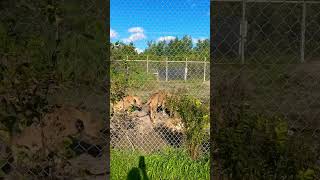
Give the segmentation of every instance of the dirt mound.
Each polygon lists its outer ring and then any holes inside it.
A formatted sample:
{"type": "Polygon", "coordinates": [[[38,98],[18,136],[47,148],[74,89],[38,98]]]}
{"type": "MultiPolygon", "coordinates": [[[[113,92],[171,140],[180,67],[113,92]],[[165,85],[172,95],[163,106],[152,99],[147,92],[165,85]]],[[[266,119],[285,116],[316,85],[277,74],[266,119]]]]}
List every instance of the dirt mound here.
{"type": "Polygon", "coordinates": [[[145,152],[149,152],[156,151],[163,148],[167,146],[173,146],[178,147],[181,145],[183,137],[183,127],[182,120],[176,117],[171,117],[163,111],[155,113],[154,117],[156,121],[153,123],[150,118],[148,110],[142,109],[143,110],[133,112],[123,113],[114,114],[111,119],[111,144],[114,148],[139,150],[145,152]]]}
{"type": "Polygon", "coordinates": [[[103,121],[98,119],[92,113],[79,110],[73,107],[63,106],[65,107],[59,107],[44,116],[42,120],[43,124],[32,124],[31,126],[27,127],[18,135],[12,137],[11,146],[14,162],[13,164],[21,169],[39,169],[39,164],[44,169],[49,168],[54,169],[54,173],[64,176],[72,173],[79,174],[80,170],[87,167],[72,167],[72,171],[65,166],[72,162],[65,161],[78,158],[82,154],[86,154],[91,157],[92,163],[99,161],[99,157],[102,153],[102,147],[98,144],[103,144],[105,139],[101,138],[100,130],[103,128],[103,121]],[[80,146],[82,149],[76,149],[80,146]]]}
{"type": "Polygon", "coordinates": [[[48,114],[44,116],[42,128],[39,124],[33,124],[22,131],[22,133],[17,136],[13,137],[12,145],[23,146],[27,148],[34,153],[45,146],[50,151],[57,151],[62,148],[63,145],[66,138],[79,136],[80,138],[88,140],[94,142],[94,140],[99,138],[99,130],[103,127],[102,121],[99,121],[93,117],[90,113],[81,111],[76,109],[72,107],[61,107],[48,114]]]}

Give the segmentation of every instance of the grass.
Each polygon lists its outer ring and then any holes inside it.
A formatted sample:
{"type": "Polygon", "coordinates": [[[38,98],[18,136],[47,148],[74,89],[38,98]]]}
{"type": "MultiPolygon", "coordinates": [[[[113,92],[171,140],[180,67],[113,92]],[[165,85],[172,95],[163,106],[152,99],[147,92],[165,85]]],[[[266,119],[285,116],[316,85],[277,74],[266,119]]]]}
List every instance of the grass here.
{"type": "Polygon", "coordinates": [[[147,101],[147,100],[151,94],[161,89],[172,90],[177,90],[181,88],[182,89],[186,91],[191,95],[201,99],[204,100],[208,100],[210,97],[210,81],[204,82],[200,80],[198,82],[194,82],[190,81],[186,82],[177,80],[174,81],[167,81],[169,82],[161,81],[150,81],[145,83],[145,85],[141,86],[138,88],[131,88],[130,86],[129,91],[128,89],[129,94],[133,94],[139,96],[144,100],[147,101]]]}
{"type": "MultiPolygon", "coordinates": [[[[151,154],[144,156],[145,160],[146,169],[147,175],[150,180],[157,179],[169,180],[182,179],[199,179],[204,180],[209,179],[210,171],[210,167],[209,156],[205,156],[200,159],[196,161],[191,160],[191,159],[186,152],[182,150],[172,149],[168,149],[161,152],[151,154]]],[[[140,152],[128,151],[123,151],[112,149],[111,152],[111,180],[123,180],[127,179],[127,176],[130,171],[131,170],[138,167],[139,163],[139,156],[141,156],[140,152]]]]}

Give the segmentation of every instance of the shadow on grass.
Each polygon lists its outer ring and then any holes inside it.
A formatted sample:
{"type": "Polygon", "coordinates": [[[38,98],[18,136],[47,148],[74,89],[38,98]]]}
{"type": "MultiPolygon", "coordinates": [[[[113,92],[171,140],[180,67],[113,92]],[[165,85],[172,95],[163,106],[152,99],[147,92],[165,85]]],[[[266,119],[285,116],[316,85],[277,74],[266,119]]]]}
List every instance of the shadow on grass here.
{"type": "Polygon", "coordinates": [[[144,156],[140,156],[139,159],[139,167],[133,167],[129,172],[127,178],[127,180],[149,180],[148,176],[147,176],[145,160],[144,156]]]}

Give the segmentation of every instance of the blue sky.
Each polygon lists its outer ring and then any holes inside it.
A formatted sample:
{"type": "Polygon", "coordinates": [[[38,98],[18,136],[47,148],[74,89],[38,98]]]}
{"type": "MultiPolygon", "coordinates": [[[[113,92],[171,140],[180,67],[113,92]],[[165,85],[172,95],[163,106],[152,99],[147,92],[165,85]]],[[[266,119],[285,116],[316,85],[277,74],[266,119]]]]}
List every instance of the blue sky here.
{"type": "Polygon", "coordinates": [[[180,38],[184,35],[190,35],[194,40],[208,38],[210,33],[210,0],[110,0],[110,34],[111,42],[120,41],[127,42],[125,43],[133,42],[138,49],[145,49],[147,46],[147,41],[152,40],[169,40],[176,36],[180,38]]]}

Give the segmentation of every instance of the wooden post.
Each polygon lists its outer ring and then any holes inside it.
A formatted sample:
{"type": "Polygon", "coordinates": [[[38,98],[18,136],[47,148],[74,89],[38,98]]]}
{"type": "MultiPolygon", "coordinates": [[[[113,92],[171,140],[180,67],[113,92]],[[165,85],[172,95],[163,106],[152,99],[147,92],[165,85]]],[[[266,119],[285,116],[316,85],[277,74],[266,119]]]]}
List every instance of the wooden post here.
{"type": "Polygon", "coordinates": [[[205,83],[206,80],[206,58],[205,56],[204,67],[204,72],[203,79],[205,83]]]}
{"type": "Polygon", "coordinates": [[[188,80],[187,79],[187,74],[188,68],[187,57],[185,63],[185,68],[184,81],[188,80]]]}
{"type": "Polygon", "coordinates": [[[166,57],[166,81],[168,81],[168,57],[166,57]]]}

